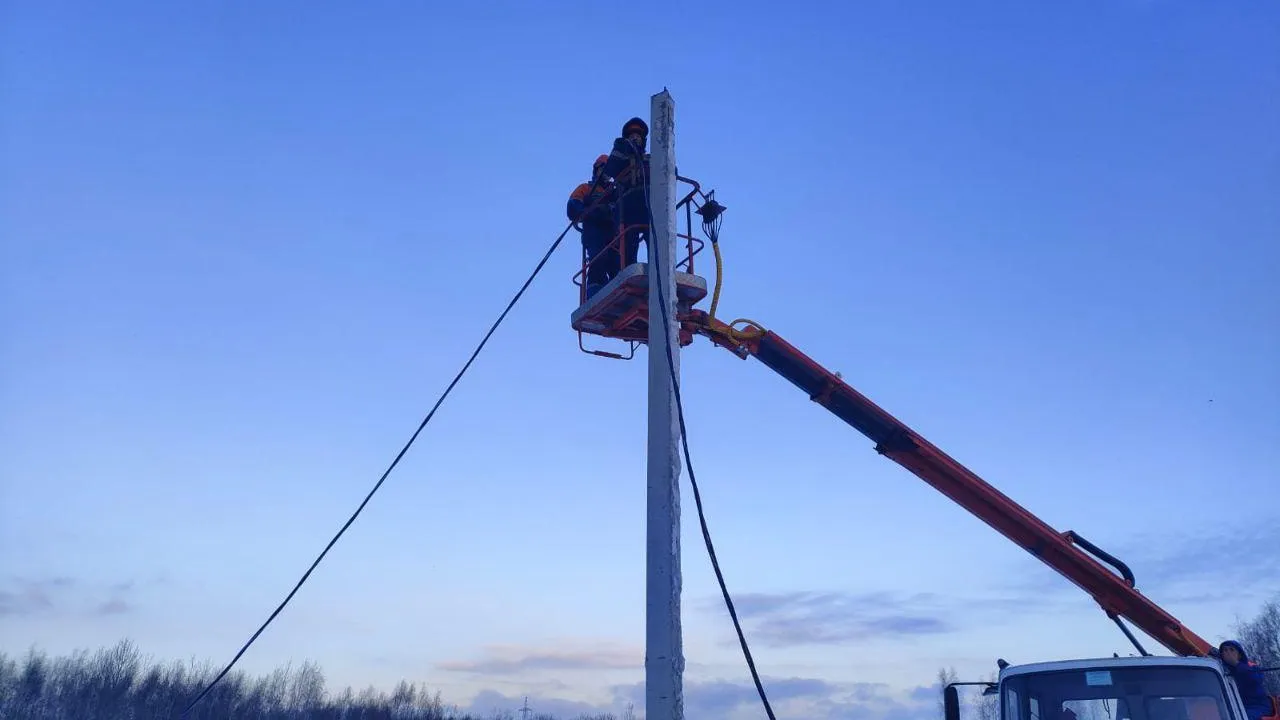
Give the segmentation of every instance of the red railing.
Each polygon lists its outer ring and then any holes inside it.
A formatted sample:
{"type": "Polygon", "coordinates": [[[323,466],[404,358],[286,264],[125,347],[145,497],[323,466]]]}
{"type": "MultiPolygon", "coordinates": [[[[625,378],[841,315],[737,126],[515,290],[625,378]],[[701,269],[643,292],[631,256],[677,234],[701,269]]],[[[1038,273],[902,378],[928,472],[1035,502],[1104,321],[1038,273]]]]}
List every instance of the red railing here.
{"type": "MultiPolygon", "coordinates": [[[[705,241],[694,234],[694,215],[708,199],[696,180],[677,175],[677,182],[692,187],[676,204],[676,212],[684,211],[684,232],[677,231],[677,247],[683,242],[685,254],[674,265],[677,271],[695,274],[694,258],[704,247],[705,241]]],[[[648,223],[620,226],[613,239],[595,257],[588,261],[585,246],[581,255],[581,268],[573,277],[574,284],[578,286],[580,306],[586,302],[586,277],[588,270],[612,250],[616,251],[619,265],[616,272],[620,272],[628,265],[624,244],[627,233],[633,230],[646,231],[646,245],[648,241],[648,223]]],[[[636,257],[630,260],[638,263],[639,247],[637,244],[636,257]]],[[[643,188],[633,188],[627,192],[640,192],[643,188]]],[[[582,230],[576,222],[575,227],[582,230]]]]}

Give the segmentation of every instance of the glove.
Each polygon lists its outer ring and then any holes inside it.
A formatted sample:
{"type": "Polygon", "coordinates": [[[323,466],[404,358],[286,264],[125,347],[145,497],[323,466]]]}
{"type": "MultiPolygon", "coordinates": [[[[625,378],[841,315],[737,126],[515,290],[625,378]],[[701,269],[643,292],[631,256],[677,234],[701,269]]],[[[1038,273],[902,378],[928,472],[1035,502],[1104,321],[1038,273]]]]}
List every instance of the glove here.
{"type": "Polygon", "coordinates": [[[631,143],[625,138],[619,137],[614,140],[613,149],[627,155],[634,155],[638,153],[638,148],[633,147],[631,143]]]}

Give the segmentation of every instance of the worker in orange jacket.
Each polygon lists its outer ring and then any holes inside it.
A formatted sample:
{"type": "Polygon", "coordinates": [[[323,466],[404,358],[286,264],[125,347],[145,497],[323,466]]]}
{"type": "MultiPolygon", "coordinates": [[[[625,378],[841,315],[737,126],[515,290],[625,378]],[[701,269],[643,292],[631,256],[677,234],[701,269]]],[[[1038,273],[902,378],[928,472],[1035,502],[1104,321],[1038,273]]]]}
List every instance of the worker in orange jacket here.
{"type": "Polygon", "coordinates": [[[623,266],[618,256],[616,247],[609,247],[617,233],[615,197],[616,189],[613,182],[603,171],[609,157],[601,154],[593,164],[592,181],[579,184],[572,192],[567,203],[566,212],[571,221],[581,223],[581,234],[587,268],[585,275],[586,295],[588,300],[620,271],[623,266]]]}

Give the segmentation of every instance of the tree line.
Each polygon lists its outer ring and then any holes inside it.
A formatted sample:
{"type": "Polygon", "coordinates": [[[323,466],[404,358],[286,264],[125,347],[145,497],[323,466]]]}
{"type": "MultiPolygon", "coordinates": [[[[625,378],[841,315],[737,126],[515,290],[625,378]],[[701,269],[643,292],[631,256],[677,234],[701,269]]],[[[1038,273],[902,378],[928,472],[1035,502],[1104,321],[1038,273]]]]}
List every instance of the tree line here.
{"type": "MultiPolygon", "coordinates": [[[[146,661],[129,640],[92,653],[83,650],[54,659],[34,648],[19,658],[0,652],[0,717],[28,720],[148,720],[177,717],[217,673],[218,668],[205,664],[173,662],[165,664],[146,661]]],[[[464,712],[424,686],[402,681],[389,693],[370,687],[357,693],[349,686],[336,693],[328,693],[322,671],[315,663],[307,662],[295,667],[280,668],[264,676],[251,677],[240,671],[230,673],[202,700],[190,717],[199,720],[516,720],[513,710],[498,711],[486,718],[464,712]]],[[[1244,644],[1252,659],[1264,667],[1280,667],[1280,594],[1253,618],[1234,623],[1233,635],[1244,644]]],[[[995,720],[999,717],[997,697],[966,692],[968,706],[961,715],[968,720],[995,720]]],[[[941,687],[957,679],[955,669],[943,668],[936,677],[941,687]]],[[[608,714],[580,716],[573,720],[630,720],[630,711],[620,718],[608,714]]],[[[1280,672],[1267,675],[1268,691],[1280,695],[1280,672]]],[[[538,713],[529,720],[556,720],[553,716],[538,713]]],[[[939,694],[938,717],[942,716],[942,702],[939,694]]],[[[977,680],[995,681],[995,674],[977,680]]]]}
{"type": "MultiPolygon", "coordinates": [[[[147,663],[132,642],[126,640],[96,652],[81,651],[55,658],[33,648],[19,659],[0,652],[0,718],[31,720],[151,720],[180,717],[182,711],[216,675],[218,669],[206,663],[147,663]]],[[[250,677],[239,670],[226,675],[189,716],[195,720],[515,720],[513,711],[499,711],[485,719],[444,703],[439,692],[403,680],[389,694],[370,687],[357,693],[350,686],[336,693],[327,692],[322,671],[315,663],[307,662],[299,666],[280,668],[265,676],[250,677]]],[[[619,720],[611,715],[583,716],[576,720],[619,720]]],[[[537,713],[528,720],[556,720],[551,716],[537,713]]]]}

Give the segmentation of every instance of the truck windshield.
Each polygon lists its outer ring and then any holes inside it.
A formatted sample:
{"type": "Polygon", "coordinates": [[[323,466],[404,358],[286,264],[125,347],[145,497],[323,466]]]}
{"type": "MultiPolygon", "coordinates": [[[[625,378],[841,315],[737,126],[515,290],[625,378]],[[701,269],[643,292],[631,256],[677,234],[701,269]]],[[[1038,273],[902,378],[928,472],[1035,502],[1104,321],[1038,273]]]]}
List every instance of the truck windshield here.
{"type": "Polygon", "coordinates": [[[1002,720],[1241,720],[1233,716],[1225,699],[1226,691],[1220,676],[1207,668],[1179,666],[1141,666],[1067,670],[1011,676],[1004,682],[1002,694],[1002,720]]]}

